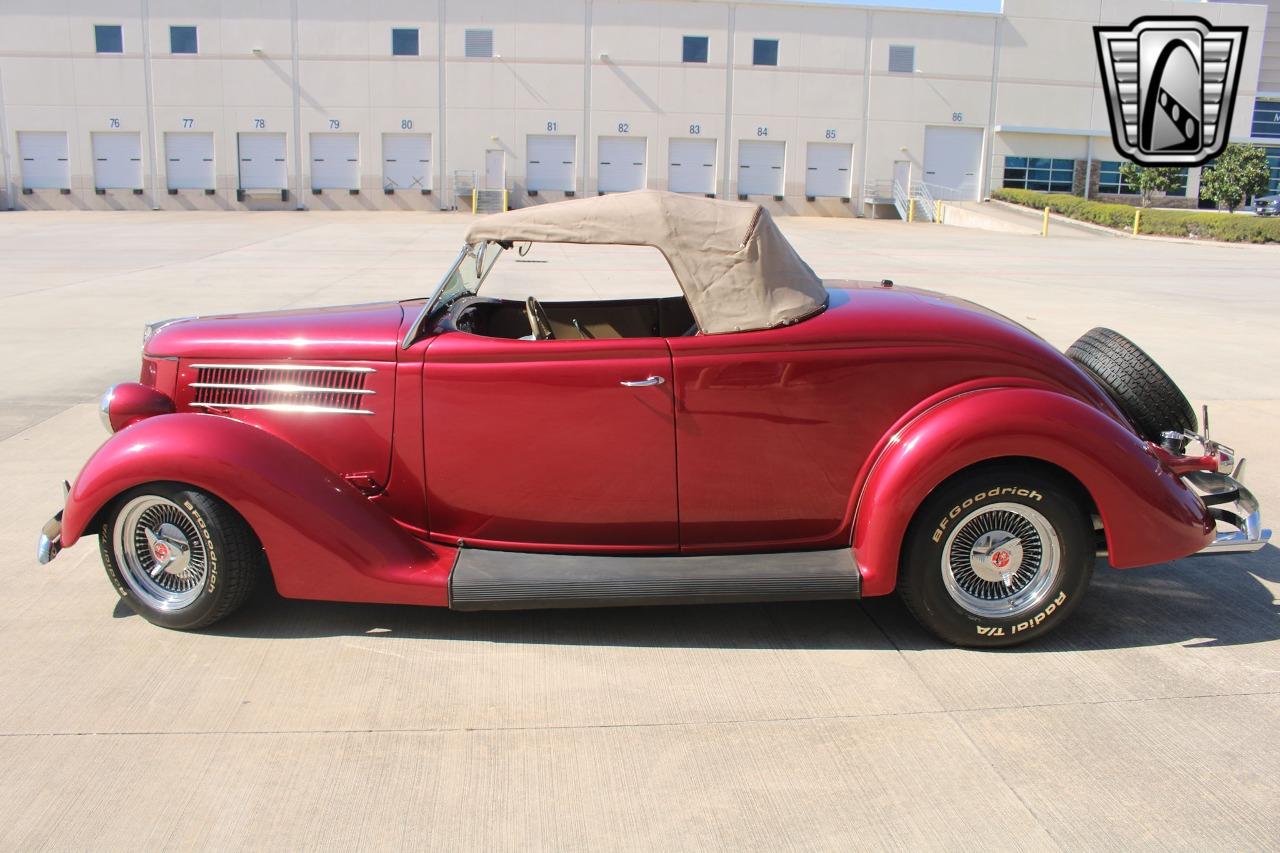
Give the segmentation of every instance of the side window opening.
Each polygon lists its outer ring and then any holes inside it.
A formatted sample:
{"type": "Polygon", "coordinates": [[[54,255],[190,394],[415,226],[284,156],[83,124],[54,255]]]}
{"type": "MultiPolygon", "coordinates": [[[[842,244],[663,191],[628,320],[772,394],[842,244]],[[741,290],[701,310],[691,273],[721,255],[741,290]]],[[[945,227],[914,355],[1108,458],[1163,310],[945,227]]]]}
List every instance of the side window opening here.
{"type": "Polygon", "coordinates": [[[503,254],[479,290],[475,315],[462,331],[501,338],[570,340],[684,336],[696,332],[693,316],[668,262],[656,248],[641,246],[591,245],[538,243],[518,243],[503,254]],[[550,326],[550,338],[536,332],[530,313],[542,309],[544,323],[550,326]]]}

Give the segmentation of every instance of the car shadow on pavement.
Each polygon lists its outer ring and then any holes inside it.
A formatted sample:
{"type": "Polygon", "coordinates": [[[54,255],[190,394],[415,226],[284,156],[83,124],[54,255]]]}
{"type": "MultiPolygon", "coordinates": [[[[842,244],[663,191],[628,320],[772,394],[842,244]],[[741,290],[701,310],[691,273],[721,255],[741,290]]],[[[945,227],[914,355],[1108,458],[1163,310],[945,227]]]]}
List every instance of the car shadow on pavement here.
{"type": "MultiPolygon", "coordinates": [[[[206,630],[207,634],[259,639],[290,639],[336,636],[374,636],[501,643],[748,649],[779,648],[811,649],[920,650],[947,647],[918,627],[896,596],[866,600],[855,605],[840,601],[462,613],[436,608],[284,600],[267,589],[234,616],[206,630]]],[[[1086,598],[1060,630],[1017,650],[1032,653],[1184,644],[1188,647],[1242,645],[1280,640],[1280,549],[1271,546],[1256,554],[1220,555],[1139,569],[1113,570],[1100,560],[1086,598]]],[[[128,608],[119,603],[116,616],[132,615],[128,608]]]]}

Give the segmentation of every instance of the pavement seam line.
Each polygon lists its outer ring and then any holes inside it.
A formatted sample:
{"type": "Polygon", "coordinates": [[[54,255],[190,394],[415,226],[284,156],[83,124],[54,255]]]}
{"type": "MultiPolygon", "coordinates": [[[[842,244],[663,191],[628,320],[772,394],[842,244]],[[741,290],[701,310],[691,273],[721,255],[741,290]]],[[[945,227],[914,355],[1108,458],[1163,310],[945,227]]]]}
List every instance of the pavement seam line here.
{"type": "Polygon", "coordinates": [[[1258,691],[1242,693],[1217,693],[1148,697],[1138,697],[1024,705],[1003,705],[968,708],[850,714],[818,715],[766,718],[750,718],[679,722],[602,723],[597,724],[501,726],[458,726],[383,728],[283,729],[191,730],[157,731],[1,732],[0,739],[100,737],[304,735],[493,733],[543,731],[586,731],[620,729],[661,729],[840,721],[939,716],[1007,711],[1028,711],[1048,709],[1221,699],[1280,696],[1280,691],[1258,691]]]}
{"type": "MultiPolygon", "coordinates": [[[[951,709],[944,709],[941,713],[959,730],[977,758],[1000,783],[1019,803],[1027,814],[1042,830],[1058,849],[1063,850],[1067,849],[1038,812],[1025,800],[1020,791],[1010,784],[985,755],[966,728],[951,709]]],[[[893,647],[898,656],[939,706],[944,705],[934,689],[918,670],[912,661],[903,651],[896,641],[874,616],[864,608],[864,612],[869,620],[893,647]]]]}

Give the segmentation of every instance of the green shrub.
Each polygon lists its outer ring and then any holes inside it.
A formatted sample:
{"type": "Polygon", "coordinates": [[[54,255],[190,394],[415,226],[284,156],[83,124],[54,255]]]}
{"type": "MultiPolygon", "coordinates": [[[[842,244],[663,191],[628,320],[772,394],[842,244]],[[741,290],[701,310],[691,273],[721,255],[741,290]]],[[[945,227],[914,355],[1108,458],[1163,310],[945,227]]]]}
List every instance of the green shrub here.
{"type": "MultiPolygon", "coordinates": [[[[1139,233],[1143,234],[1236,242],[1267,243],[1280,241],[1280,219],[1235,215],[1230,213],[1171,209],[1143,208],[1139,233]]],[[[1097,202],[1066,194],[1051,194],[1012,189],[999,189],[992,192],[992,198],[1041,210],[1047,206],[1053,212],[1075,219],[1119,230],[1132,230],[1135,208],[1129,205],[1097,202]]]]}

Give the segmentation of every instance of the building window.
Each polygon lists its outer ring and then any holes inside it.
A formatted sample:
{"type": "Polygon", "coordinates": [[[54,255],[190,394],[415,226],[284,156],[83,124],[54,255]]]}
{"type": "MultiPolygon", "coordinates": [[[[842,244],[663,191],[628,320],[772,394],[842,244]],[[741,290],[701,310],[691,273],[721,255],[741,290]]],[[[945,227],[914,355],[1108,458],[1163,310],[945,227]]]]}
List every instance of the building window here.
{"type": "Polygon", "coordinates": [[[1099,161],[1098,166],[1099,181],[1098,186],[1098,194],[1134,195],[1139,194],[1138,190],[1126,181],[1120,173],[1121,161],[1099,161]]]}
{"type": "Polygon", "coordinates": [[[1280,101],[1270,101],[1258,100],[1255,104],[1252,122],[1251,137],[1280,137],[1280,101]]]}
{"type": "Polygon", "coordinates": [[[893,73],[913,73],[915,69],[915,46],[889,45],[889,54],[888,70],[893,73]]]}
{"type": "MultiPolygon", "coordinates": [[[[1099,181],[1098,188],[1098,194],[1131,195],[1139,195],[1140,191],[1123,178],[1120,171],[1121,161],[1099,161],[1098,166],[1099,181]]],[[[1164,194],[1169,197],[1185,197],[1187,193],[1188,169],[1183,167],[1180,171],[1173,187],[1164,194]]]]}
{"type": "Polygon", "coordinates": [[[198,54],[197,30],[196,26],[170,26],[171,54],[198,54]]]}
{"type": "Polygon", "coordinates": [[[464,36],[466,57],[489,58],[494,57],[493,42],[493,29],[467,29],[464,36]]]}
{"type": "Polygon", "coordinates": [[[392,28],[392,56],[419,56],[419,30],[415,28],[392,28]]]}
{"type": "Polygon", "coordinates": [[[1070,159],[1027,157],[1012,157],[1006,157],[1002,186],[1006,188],[1023,189],[1042,192],[1068,193],[1072,192],[1075,161],[1070,159]]]}
{"type": "Polygon", "coordinates": [[[122,27],[118,25],[94,25],[96,53],[123,53],[123,46],[122,27]]]}
{"type": "Polygon", "coordinates": [[[753,46],[753,65],[760,66],[778,66],[778,39],[755,39],[753,46]]]}
{"type": "Polygon", "coordinates": [[[1267,195],[1280,193],[1280,148],[1265,148],[1267,156],[1267,160],[1270,171],[1270,180],[1268,186],[1267,195]]]}
{"type": "Polygon", "coordinates": [[[705,36],[683,36],[683,48],[682,61],[686,63],[708,63],[709,38],[705,36]]]}

